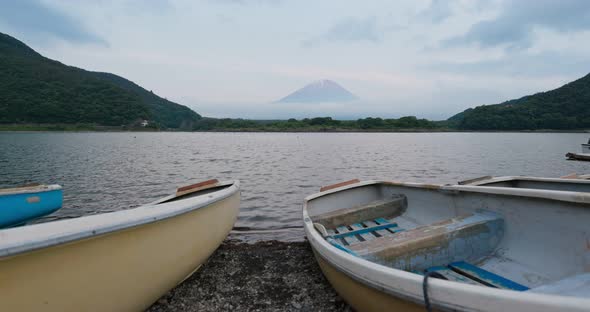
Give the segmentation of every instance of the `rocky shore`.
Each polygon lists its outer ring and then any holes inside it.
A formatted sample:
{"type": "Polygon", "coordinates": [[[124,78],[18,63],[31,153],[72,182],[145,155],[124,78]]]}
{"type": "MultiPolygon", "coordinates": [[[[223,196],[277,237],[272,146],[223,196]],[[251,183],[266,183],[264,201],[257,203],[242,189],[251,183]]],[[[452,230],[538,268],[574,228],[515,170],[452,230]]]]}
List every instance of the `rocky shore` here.
{"type": "Polygon", "coordinates": [[[291,242],[265,241],[254,243],[246,243],[235,240],[226,240],[199,271],[160,299],[147,310],[151,312],[170,311],[351,311],[350,307],[337,295],[323,275],[315,260],[308,242],[291,242]]]}

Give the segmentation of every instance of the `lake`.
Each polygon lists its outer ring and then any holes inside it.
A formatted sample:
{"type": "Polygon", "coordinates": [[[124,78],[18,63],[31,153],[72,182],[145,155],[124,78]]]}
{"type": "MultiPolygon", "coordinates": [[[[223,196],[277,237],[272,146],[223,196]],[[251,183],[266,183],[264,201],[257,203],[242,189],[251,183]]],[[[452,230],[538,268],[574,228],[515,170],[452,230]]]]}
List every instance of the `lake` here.
{"type": "Polygon", "coordinates": [[[587,142],[589,134],[581,133],[177,133],[171,132],[149,133],[0,133],[0,187],[9,187],[31,182],[62,184],[64,191],[64,205],[61,210],[40,220],[40,222],[132,208],[173,193],[176,187],[209,179],[240,179],[242,188],[241,212],[233,236],[249,241],[261,239],[302,240],[301,206],[304,197],[318,191],[321,186],[355,178],[441,183],[453,183],[457,181],[487,175],[524,175],[556,177],[574,172],[590,174],[590,162],[566,161],[565,152],[579,152],[581,143],[587,142]]]}

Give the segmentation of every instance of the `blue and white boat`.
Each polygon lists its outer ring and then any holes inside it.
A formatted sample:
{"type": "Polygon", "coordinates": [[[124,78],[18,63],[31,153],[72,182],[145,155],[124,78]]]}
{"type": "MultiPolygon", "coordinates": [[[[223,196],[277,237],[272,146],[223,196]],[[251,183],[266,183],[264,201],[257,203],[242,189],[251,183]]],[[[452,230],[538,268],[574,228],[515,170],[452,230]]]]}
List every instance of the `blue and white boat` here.
{"type": "Polygon", "coordinates": [[[14,188],[0,189],[0,228],[15,226],[23,224],[29,221],[51,213],[61,208],[63,200],[62,186],[58,185],[32,185],[14,188]]]}

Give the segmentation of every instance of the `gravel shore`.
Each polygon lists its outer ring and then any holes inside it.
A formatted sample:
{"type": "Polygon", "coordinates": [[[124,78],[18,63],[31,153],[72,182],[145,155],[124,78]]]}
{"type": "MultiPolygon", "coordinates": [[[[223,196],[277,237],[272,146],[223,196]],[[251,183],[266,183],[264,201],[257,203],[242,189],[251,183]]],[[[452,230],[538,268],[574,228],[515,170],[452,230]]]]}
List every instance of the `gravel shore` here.
{"type": "Polygon", "coordinates": [[[198,272],[165,295],[149,308],[149,312],[172,311],[351,311],[350,307],[337,295],[323,275],[307,242],[291,242],[265,241],[254,243],[246,243],[234,240],[226,240],[198,272]]]}

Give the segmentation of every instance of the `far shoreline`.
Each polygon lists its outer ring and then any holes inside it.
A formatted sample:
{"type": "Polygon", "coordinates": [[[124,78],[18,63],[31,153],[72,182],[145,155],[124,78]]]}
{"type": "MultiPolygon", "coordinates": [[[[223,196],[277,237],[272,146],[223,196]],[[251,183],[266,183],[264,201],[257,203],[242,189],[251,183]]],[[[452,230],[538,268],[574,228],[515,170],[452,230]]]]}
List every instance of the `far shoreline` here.
{"type": "Polygon", "coordinates": [[[365,130],[359,129],[335,129],[313,130],[297,129],[283,130],[255,129],[225,129],[203,130],[160,129],[28,129],[8,128],[0,127],[0,133],[325,133],[414,133],[590,133],[590,129],[566,130],[549,129],[529,130],[470,130],[448,129],[369,129],[365,130]]]}

